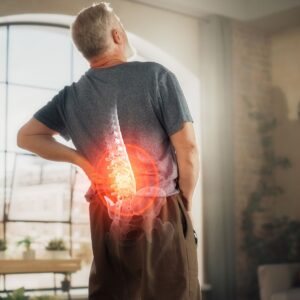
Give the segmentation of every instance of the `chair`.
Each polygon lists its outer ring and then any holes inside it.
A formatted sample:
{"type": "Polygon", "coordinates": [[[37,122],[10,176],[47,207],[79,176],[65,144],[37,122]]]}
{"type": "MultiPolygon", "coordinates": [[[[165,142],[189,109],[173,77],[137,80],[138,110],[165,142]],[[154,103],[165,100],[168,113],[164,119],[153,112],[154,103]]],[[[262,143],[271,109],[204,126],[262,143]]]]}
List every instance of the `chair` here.
{"type": "Polygon", "coordinates": [[[260,300],[300,300],[300,263],[294,263],[292,264],[278,264],[262,265],[258,267],[258,279],[260,291],[260,300]],[[295,287],[296,278],[298,275],[298,283],[295,287]]]}

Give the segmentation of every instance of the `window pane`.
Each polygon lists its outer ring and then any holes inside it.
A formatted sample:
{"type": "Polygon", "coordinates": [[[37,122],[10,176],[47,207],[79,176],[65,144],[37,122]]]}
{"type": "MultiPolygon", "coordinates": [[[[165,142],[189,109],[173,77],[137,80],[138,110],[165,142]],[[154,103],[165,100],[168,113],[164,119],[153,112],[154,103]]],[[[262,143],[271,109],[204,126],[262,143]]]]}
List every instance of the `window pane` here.
{"type": "Polygon", "coordinates": [[[71,68],[70,62],[71,44],[70,40],[65,29],[46,26],[26,25],[15,25],[10,27],[9,44],[9,81],[16,83],[23,84],[60,89],[66,84],[70,82],[71,68]]]}
{"type": "MultiPolygon", "coordinates": [[[[3,220],[3,215],[4,195],[4,179],[5,175],[4,171],[4,158],[5,158],[4,154],[5,134],[5,86],[4,84],[0,84],[0,220],[3,220]]],[[[0,231],[0,234],[2,234],[2,231],[0,231]]]]}
{"type": "MultiPolygon", "coordinates": [[[[40,273],[38,274],[21,274],[7,275],[6,278],[6,289],[13,290],[20,289],[18,288],[24,287],[25,289],[44,288],[53,288],[54,284],[53,274],[49,273],[40,273]]],[[[62,275],[61,275],[57,277],[59,277],[61,281],[63,277],[62,275]]],[[[44,295],[48,292],[44,292],[43,295],[44,295]]],[[[25,298],[19,298],[22,299],[27,299],[25,298]]],[[[61,285],[57,285],[58,287],[61,285]]],[[[28,292],[26,292],[27,296],[28,292]]]]}
{"type": "Polygon", "coordinates": [[[73,81],[78,81],[79,79],[89,68],[90,67],[88,62],[77,49],[74,45],[73,48],[73,81]]]}
{"type": "Polygon", "coordinates": [[[53,91],[44,89],[31,88],[13,85],[9,85],[8,92],[8,149],[11,151],[20,151],[21,149],[17,147],[16,140],[17,133],[20,127],[31,118],[35,111],[52,99],[54,95],[58,93],[57,91],[53,91]]]}
{"type": "Polygon", "coordinates": [[[81,264],[81,270],[72,275],[72,286],[88,286],[89,273],[92,261],[92,249],[90,237],[90,227],[87,223],[87,225],[73,225],[72,229],[73,231],[73,256],[81,259],[82,263],[81,264]]]}
{"type": "Polygon", "coordinates": [[[34,112],[52,98],[58,92],[41,89],[38,89],[9,85],[8,94],[8,147],[9,151],[7,155],[7,196],[11,203],[9,216],[11,219],[40,220],[66,220],[69,216],[68,212],[70,191],[70,164],[56,163],[33,156],[28,152],[17,147],[16,142],[16,138],[18,130],[24,123],[30,119],[34,112]]]}
{"type": "Polygon", "coordinates": [[[52,162],[38,157],[19,154],[15,156],[11,177],[12,184],[9,188],[9,195],[10,205],[9,218],[15,220],[48,220],[67,221],[69,217],[71,189],[70,191],[70,177],[71,168],[69,164],[52,162]]]}
{"type": "Polygon", "coordinates": [[[77,168],[75,185],[74,187],[73,196],[73,200],[72,219],[73,223],[88,223],[89,221],[89,210],[88,203],[84,197],[84,195],[87,191],[90,185],[90,183],[87,177],[83,172],[81,169],[77,168]]]}
{"type": "Polygon", "coordinates": [[[7,31],[7,27],[5,26],[0,26],[0,81],[3,81],[3,83],[6,79],[6,63],[7,59],[6,54],[6,47],[7,31]]]}
{"type": "MultiPolygon", "coordinates": [[[[69,226],[62,224],[51,224],[29,223],[7,223],[7,238],[8,244],[7,255],[12,258],[21,258],[24,247],[22,246],[17,246],[17,241],[22,240],[25,236],[30,236],[34,241],[30,247],[36,251],[36,257],[39,258],[45,257],[46,254],[45,247],[50,239],[57,237],[64,237],[67,247],[69,247],[69,226]]],[[[30,288],[53,287],[53,274],[33,274],[23,275],[13,275],[7,276],[7,289],[16,289],[21,287],[30,288]]]]}
{"type": "Polygon", "coordinates": [[[1,153],[4,149],[5,139],[5,111],[6,93],[5,95],[6,85],[1,83],[0,84],[0,147],[1,153]]]}
{"type": "Polygon", "coordinates": [[[12,222],[8,222],[7,227],[8,254],[11,257],[19,258],[22,256],[23,246],[17,246],[17,242],[27,236],[29,236],[33,239],[32,248],[36,250],[36,258],[41,257],[40,258],[45,256],[45,246],[47,245],[48,241],[54,238],[59,237],[63,238],[68,248],[69,248],[69,224],[52,223],[48,223],[12,222]]]}

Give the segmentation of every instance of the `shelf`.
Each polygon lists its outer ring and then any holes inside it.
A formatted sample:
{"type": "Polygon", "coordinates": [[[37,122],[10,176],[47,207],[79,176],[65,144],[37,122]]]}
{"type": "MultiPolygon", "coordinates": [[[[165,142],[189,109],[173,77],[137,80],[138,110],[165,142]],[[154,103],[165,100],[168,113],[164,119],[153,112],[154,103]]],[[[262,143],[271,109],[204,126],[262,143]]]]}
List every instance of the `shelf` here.
{"type": "Polygon", "coordinates": [[[0,275],[9,274],[14,274],[37,273],[72,273],[77,271],[81,269],[81,259],[36,259],[32,260],[14,259],[4,259],[0,261],[0,275]]]}

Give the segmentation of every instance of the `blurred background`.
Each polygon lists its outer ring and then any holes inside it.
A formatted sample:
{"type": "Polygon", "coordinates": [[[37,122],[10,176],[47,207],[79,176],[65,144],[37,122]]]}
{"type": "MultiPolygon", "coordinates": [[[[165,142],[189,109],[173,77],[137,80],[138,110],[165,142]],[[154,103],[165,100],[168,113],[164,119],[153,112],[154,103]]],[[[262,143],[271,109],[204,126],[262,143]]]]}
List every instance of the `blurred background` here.
{"type": "MultiPolygon", "coordinates": [[[[175,73],[184,92],[193,117],[201,156],[200,176],[194,197],[192,211],[198,242],[199,279],[204,299],[223,300],[300,300],[300,93],[300,0],[139,0],[133,1],[117,0],[109,2],[121,20],[137,53],[131,60],[160,62],[175,73]]],[[[22,299],[24,294],[34,299],[87,299],[87,284],[92,259],[89,226],[88,205],[84,197],[89,185],[86,176],[73,165],[47,161],[17,147],[16,136],[18,129],[41,107],[49,101],[66,85],[78,80],[90,67],[72,44],[69,27],[78,11],[98,1],[70,0],[0,0],[0,295],[5,299],[22,299]]],[[[58,136],[60,142],[72,147],[72,142],[67,142],[58,136]]]]}

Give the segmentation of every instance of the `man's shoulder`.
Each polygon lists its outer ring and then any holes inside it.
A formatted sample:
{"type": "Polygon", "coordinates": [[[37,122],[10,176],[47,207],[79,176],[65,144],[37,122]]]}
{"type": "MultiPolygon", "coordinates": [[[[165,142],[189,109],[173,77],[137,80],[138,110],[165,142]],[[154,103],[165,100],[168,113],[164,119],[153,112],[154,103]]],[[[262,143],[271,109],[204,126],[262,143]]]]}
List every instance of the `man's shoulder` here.
{"type": "Polygon", "coordinates": [[[148,61],[144,62],[140,62],[140,64],[146,68],[151,70],[152,71],[157,73],[161,73],[168,72],[169,70],[166,66],[162,65],[162,64],[155,61],[148,61]]]}
{"type": "Polygon", "coordinates": [[[163,76],[171,72],[171,71],[169,68],[158,62],[152,61],[147,61],[145,62],[139,62],[136,64],[140,70],[139,69],[138,73],[143,73],[145,77],[151,80],[153,80],[153,79],[157,82],[159,82],[163,76]]]}
{"type": "MultiPolygon", "coordinates": [[[[139,74],[142,74],[144,78],[154,78],[159,79],[161,76],[163,74],[170,71],[167,67],[160,63],[155,61],[132,61],[128,62],[128,66],[125,66],[125,68],[122,68],[122,74],[128,72],[132,74],[137,74],[137,76],[142,76],[139,74]]],[[[66,89],[73,89],[79,86],[84,85],[85,85],[88,80],[89,74],[93,71],[90,69],[83,74],[81,76],[78,80],[73,82],[73,83],[66,87],[66,89]]]]}

